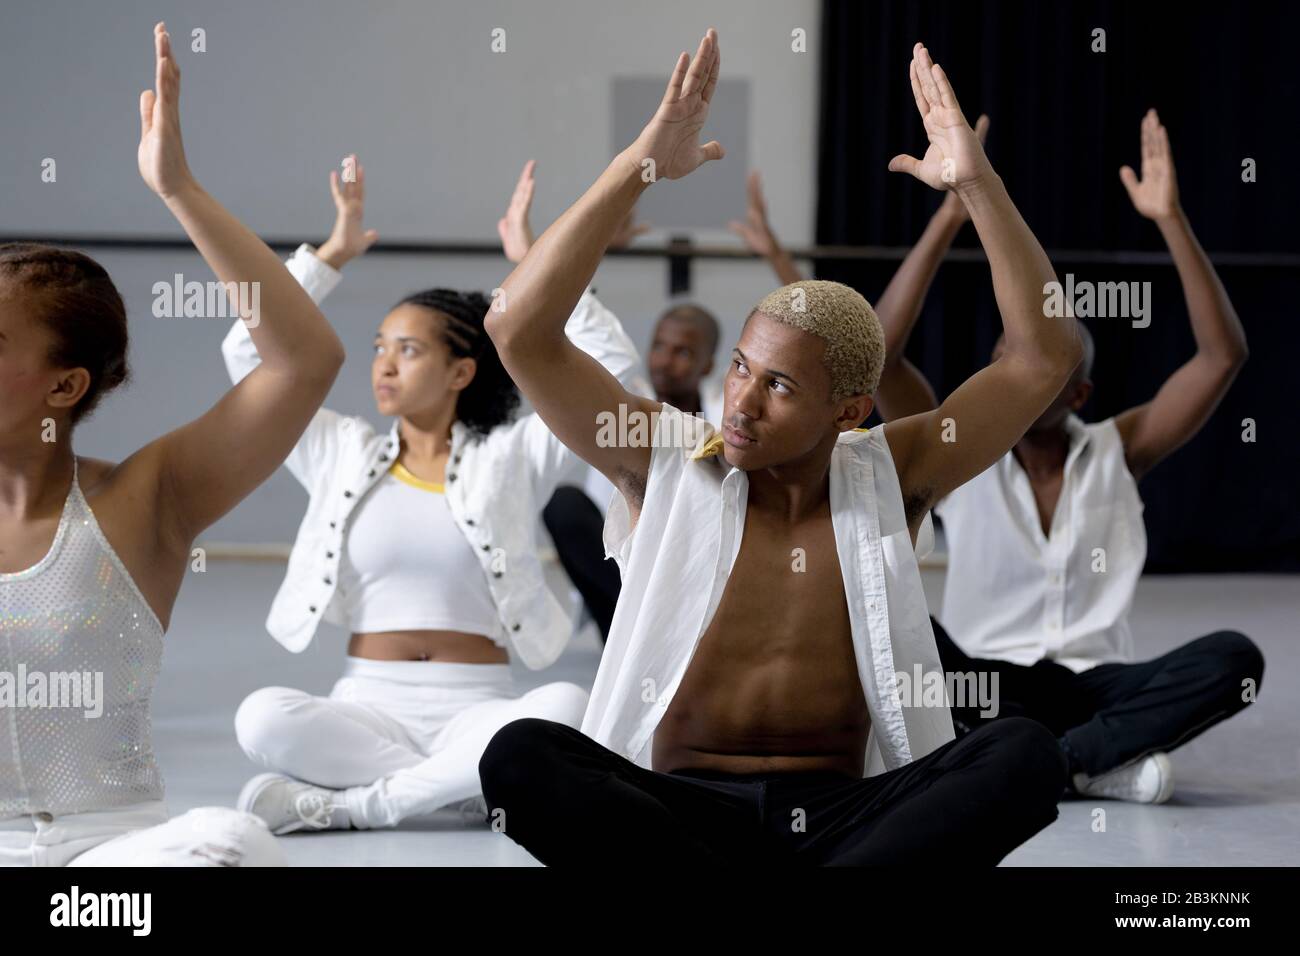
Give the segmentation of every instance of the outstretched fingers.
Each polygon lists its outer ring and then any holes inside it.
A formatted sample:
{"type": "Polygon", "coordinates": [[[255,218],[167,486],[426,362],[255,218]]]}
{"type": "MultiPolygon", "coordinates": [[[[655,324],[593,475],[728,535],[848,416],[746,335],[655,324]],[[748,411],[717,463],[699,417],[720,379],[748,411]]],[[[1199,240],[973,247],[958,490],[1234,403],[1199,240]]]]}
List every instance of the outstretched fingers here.
{"type": "Polygon", "coordinates": [[[159,22],[155,27],[156,76],[155,85],[157,99],[166,109],[175,110],[179,91],[179,70],[171,54],[170,39],[163,22],[159,22]]]}
{"type": "Polygon", "coordinates": [[[942,67],[933,63],[931,73],[940,97],[941,103],[945,108],[960,112],[960,106],[950,83],[942,67]]]}
{"type": "Polygon", "coordinates": [[[1167,129],[1159,122],[1158,113],[1155,116],[1155,131],[1154,152],[1157,157],[1165,161],[1169,161],[1171,152],[1168,138],[1167,129]]]}
{"type": "Polygon", "coordinates": [[[758,170],[752,170],[747,178],[747,195],[750,212],[764,218],[766,214],[765,200],[762,189],[760,175],[758,170]]]}
{"type": "Polygon", "coordinates": [[[934,64],[926,48],[919,43],[916,58],[918,77],[922,91],[931,109],[943,106],[942,97],[933,73],[934,64]]]}
{"type": "Polygon", "coordinates": [[[536,160],[530,159],[524,165],[511,198],[511,205],[526,207],[531,200],[535,186],[534,170],[536,160]]]}
{"type": "Polygon", "coordinates": [[[673,104],[681,97],[683,85],[687,71],[687,67],[690,61],[688,53],[682,52],[679,56],[668,84],[662,104],[673,104]]]}
{"type": "Polygon", "coordinates": [[[702,93],[702,98],[705,103],[710,103],[717,85],[720,72],[720,66],[721,58],[720,49],[715,32],[714,39],[714,48],[715,52],[708,80],[702,93]]]}
{"type": "Polygon", "coordinates": [[[140,96],[139,103],[141,126],[141,139],[145,138],[149,133],[152,127],[153,114],[155,102],[155,94],[153,90],[143,90],[140,96]]]}
{"type": "Polygon", "coordinates": [[[1142,178],[1146,178],[1149,172],[1150,163],[1155,157],[1154,111],[1149,110],[1142,120],[1141,129],[1141,158],[1142,178]]]}
{"type": "Polygon", "coordinates": [[[915,53],[909,67],[909,77],[914,97],[919,113],[923,119],[928,114],[930,107],[928,102],[922,90],[918,76],[918,66],[915,53]]]}
{"type": "Polygon", "coordinates": [[[710,75],[715,55],[714,33],[711,28],[701,40],[695,56],[688,69],[682,89],[682,96],[686,97],[698,92],[702,93],[710,75]]]}

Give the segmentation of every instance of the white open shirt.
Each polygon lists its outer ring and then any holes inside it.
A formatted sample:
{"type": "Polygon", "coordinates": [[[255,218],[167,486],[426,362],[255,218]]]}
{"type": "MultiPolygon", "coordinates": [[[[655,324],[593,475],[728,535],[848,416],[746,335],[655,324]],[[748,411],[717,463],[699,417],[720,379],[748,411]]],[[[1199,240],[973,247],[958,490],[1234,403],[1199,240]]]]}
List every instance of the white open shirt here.
{"type": "MultiPolygon", "coordinates": [[[[622,494],[613,496],[603,535],[607,553],[619,562],[623,586],[581,730],[599,743],[643,767],[651,768],[654,729],[668,708],[721,599],[743,536],[748,484],[747,473],[728,465],[721,455],[722,439],[711,424],[665,404],[657,420],[644,502],[634,529],[622,494]]],[[[903,706],[895,674],[938,673],[941,669],[894,464],[882,428],[843,433],[833,451],[830,472],[830,503],[858,670],[872,724],[865,755],[865,775],[870,776],[905,765],[955,738],[948,706],[903,706]]],[[[928,515],[917,545],[921,552],[933,537],[928,515]]]]}
{"type": "Polygon", "coordinates": [[[1142,502],[1127,464],[1115,419],[1087,425],[1071,414],[1065,425],[1070,440],[1060,494],[1048,536],[1044,535],[1028,474],[1011,453],[943,499],[935,510],[943,521],[949,556],[941,620],[955,642],[969,655],[1030,665],[1046,657],[1079,672],[1104,662],[1133,660],[1133,642],[1127,617],[1147,552],[1142,502]]]}

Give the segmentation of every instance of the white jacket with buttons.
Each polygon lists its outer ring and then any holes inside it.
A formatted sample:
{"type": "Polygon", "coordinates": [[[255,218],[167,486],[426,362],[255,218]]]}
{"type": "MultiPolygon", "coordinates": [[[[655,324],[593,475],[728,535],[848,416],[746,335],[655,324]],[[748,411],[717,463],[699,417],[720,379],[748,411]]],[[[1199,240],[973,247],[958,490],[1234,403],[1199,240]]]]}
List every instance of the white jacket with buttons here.
{"type": "MultiPolygon", "coordinates": [[[[453,424],[451,449],[444,481],[447,503],[458,526],[479,556],[498,612],[500,634],[527,667],[538,670],[554,662],[570,637],[572,622],[545,582],[535,540],[538,515],[559,483],[580,483],[587,465],[556,438],[536,414],[528,414],[479,436],[458,421],[453,424]]],[[[266,624],[270,634],[290,651],[301,652],[311,643],[321,619],[346,627],[336,592],[340,557],[352,510],[389,468],[400,450],[397,420],[386,433],[378,433],[369,422],[323,408],[318,411],[284,464],[310,494],[309,504],[290,555],[287,575],[273,602],[266,624]]],[[[637,383],[640,360],[637,351],[615,316],[589,291],[583,294],[566,325],[566,334],[627,386],[637,383]]],[[[305,244],[286,262],[289,270],[318,304],[336,286],[342,275],[317,258],[305,244]]],[[[237,383],[261,362],[242,320],[237,320],[221,346],[231,379],[237,383]]]]}

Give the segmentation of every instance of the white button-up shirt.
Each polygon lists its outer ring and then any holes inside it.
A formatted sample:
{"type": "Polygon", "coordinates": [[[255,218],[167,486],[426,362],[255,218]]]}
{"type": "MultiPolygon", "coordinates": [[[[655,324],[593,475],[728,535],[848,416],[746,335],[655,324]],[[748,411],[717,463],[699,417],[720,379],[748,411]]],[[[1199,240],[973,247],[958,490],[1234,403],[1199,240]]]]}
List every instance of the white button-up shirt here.
{"type": "MultiPolygon", "coordinates": [[[[747,473],[728,465],[720,454],[722,437],[710,423],[666,405],[657,421],[644,502],[634,528],[625,498],[616,494],[607,515],[604,534],[607,554],[618,560],[624,583],[581,730],[595,741],[649,769],[655,728],[668,708],[727,585],[743,536],[748,487],[747,473]]],[[[868,776],[902,766],[954,738],[948,704],[924,706],[916,699],[902,700],[896,675],[942,672],[895,469],[883,429],[844,433],[833,450],[830,471],[830,504],[858,670],[872,724],[863,765],[868,776]]]]}
{"type": "Polygon", "coordinates": [[[1126,462],[1115,419],[1087,425],[1071,414],[1065,425],[1070,440],[1058,503],[1047,536],[1043,532],[1031,484],[1025,470],[1011,453],[946,497],[935,509],[944,524],[949,556],[941,620],[955,642],[969,655],[1029,665],[1046,657],[1079,672],[1103,662],[1132,660],[1134,647],[1127,616],[1147,554],[1142,502],[1126,462]]]}
{"type": "MultiPolygon", "coordinates": [[[[585,463],[559,441],[535,413],[494,428],[485,438],[476,435],[458,421],[454,423],[445,483],[447,503],[458,527],[473,548],[485,572],[501,623],[500,635],[527,668],[541,669],[557,659],[572,632],[572,621],[545,582],[536,544],[537,516],[559,483],[581,481],[585,463]]],[[[336,599],[339,563],[350,516],[363,496],[381,479],[401,451],[397,420],[386,433],[377,432],[368,421],[320,408],[284,464],[310,494],[307,511],[290,554],[287,575],[273,602],[266,626],[271,635],[289,650],[299,653],[311,643],[321,619],[346,627],[340,601],[336,599]]],[[[566,325],[566,334],[627,386],[637,378],[640,356],[616,318],[589,291],[581,297],[566,325]]],[[[289,270],[318,304],[334,288],[342,275],[302,246],[287,263],[289,270]]],[[[237,383],[261,362],[243,321],[236,320],[222,346],[230,377],[237,383]]]]}

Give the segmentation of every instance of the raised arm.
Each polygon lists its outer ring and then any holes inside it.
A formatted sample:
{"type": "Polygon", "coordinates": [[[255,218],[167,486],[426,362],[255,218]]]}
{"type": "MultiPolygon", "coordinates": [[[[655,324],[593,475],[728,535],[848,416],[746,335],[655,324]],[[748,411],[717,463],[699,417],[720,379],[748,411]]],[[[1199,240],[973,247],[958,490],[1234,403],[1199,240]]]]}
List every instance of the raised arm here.
{"type": "Polygon", "coordinates": [[[716,142],[700,145],[698,140],[718,78],[719,60],[716,34],[711,29],[701,42],[694,59],[681,53],[659,109],[635,142],[616,157],[588,191],[543,233],[503,284],[485,324],[510,375],[550,429],[565,444],[636,500],[648,474],[650,447],[605,446],[597,439],[602,415],[654,414],[660,403],[631,394],[601,364],[569,341],[564,332],[567,320],[590,281],[606,249],[650,181],[681,178],[708,160],[721,158],[723,150],[716,142]]]}
{"type": "Polygon", "coordinates": [[[1249,354],[1243,327],[1210,261],[1196,239],[1179,203],[1175,171],[1167,133],[1153,108],[1143,118],[1141,130],[1141,180],[1128,165],[1120,169],[1120,177],[1137,212],[1156,223],[1170,251],[1182,285],[1197,349],[1195,355],[1168,378],[1152,400],[1121,413],[1116,420],[1124,446],[1128,468],[1138,478],[1196,434],[1222,399],[1249,354]]]}
{"type": "MultiPolygon", "coordinates": [[[[885,422],[932,410],[937,406],[937,398],[931,385],[918,368],[905,357],[904,351],[938,269],[957,234],[970,217],[963,202],[955,191],[949,191],[919,239],[909,251],[874,307],[883,327],[885,344],[885,360],[875,402],[877,412],[885,422]]],[[[985,142],[989,121],[987,115],[980,115],[974,130],[981,145],[985,142]]]]}
{"type": "MultiPolygon", "coordinates": [[[[522,261],[535,241],[530,219],[531,206],[536,186],[536,162],[530,159],[525,163],[504,215],[498,220],[497,229],[502,242],[503,252],[509,261],[517,265],[522,261]]],[[[637,221],[634,205],[626,214],[606,246],[610,249],[626,248],[634,238],[649,231],[651,226],[637,221]]]]}
{"type": "Polygon", "coordinates": [[[910,525],[915,530],[932,504],[1003,456],[1056,396],[1083,355],[1074,317],[1047,317],[1043,290],[1056,279],[1053,268],[992,168],[975,133],[966,120],[946,76],[922,44],[917,43],[911,65],[911,86],[930,143],[923,159],[900,154],[890,161],[890,170],[908,172],[934,188],[955,190],[969,212],[987,254],[1007,345],[1001,356],[962,384],[937,409],[889,423],[885,430],[896,461],[910,525]]]}
{"type": "Polygon", "coordinates": [[[773,270],[782,286],[800,281],[805,278],[795,265],[792,258],[779,241],[768,221],[766,205],[758,170],[752,170],[747,179],[747,205],[746,218],[744,222],[734,220],[730,222],[728,228],[742,239],[750,250],[765,259],[773,270]]]}
{"type": "Polygon", "coordinates": [[[248,283],[254,308],[247,323],[263,362],[199,418],[148,445],[121,466],[157,471],[159,532],[168,543],[182,549],[268,477],[285,458],[323,400],[343,361],[343,347],[313,302],[272,251],[200,187],[189,171],[182,145],[179,118],[179,73],[163,23],[155,27],[156,87],[140,97],[141,135],[138,157],[141,176],[175,216],[222,283],[248,283]]]}
{"type": "MultiPolygon", "coordinates": [[[[353,181],[342,180],[336,171],[331,171],[330,188],[336,215],[331,235],[314,252],[304,243],[286,262],[287,270],[318,306],[340,282],[342,269],[352,260],[364,254],[378,238],[376,230],[364,228],[365,169],[353,153],[348,159],[356,174],[353,181]]],[[[320,407],[284,462],[285,467],[309,491],[316,489],[320,476],[335,469],[341,448],[339,439],[348,429],[355,440],[363,440],[369,426],[358,427],[358,419],[348,418],[328,408],[320,407]]],[[[222,344],[223,357],[232,382],[237,384],[261,364],[261,356],[245,322],[236,319],[222,344]]]]}
{"type": "Polygon", "coordinates": [[[351,181],[344,179],[335,169],[330,172],[330,189],[336,212],[335,222],[330,235],[315,253],[319,259],[335,270],[341,271],[348,262],[363,255],[378,239],[377,229],[365,229],[363,224],[365,197],[365,170],[355,153],[346,158],[355,174],[351,181]]]}

